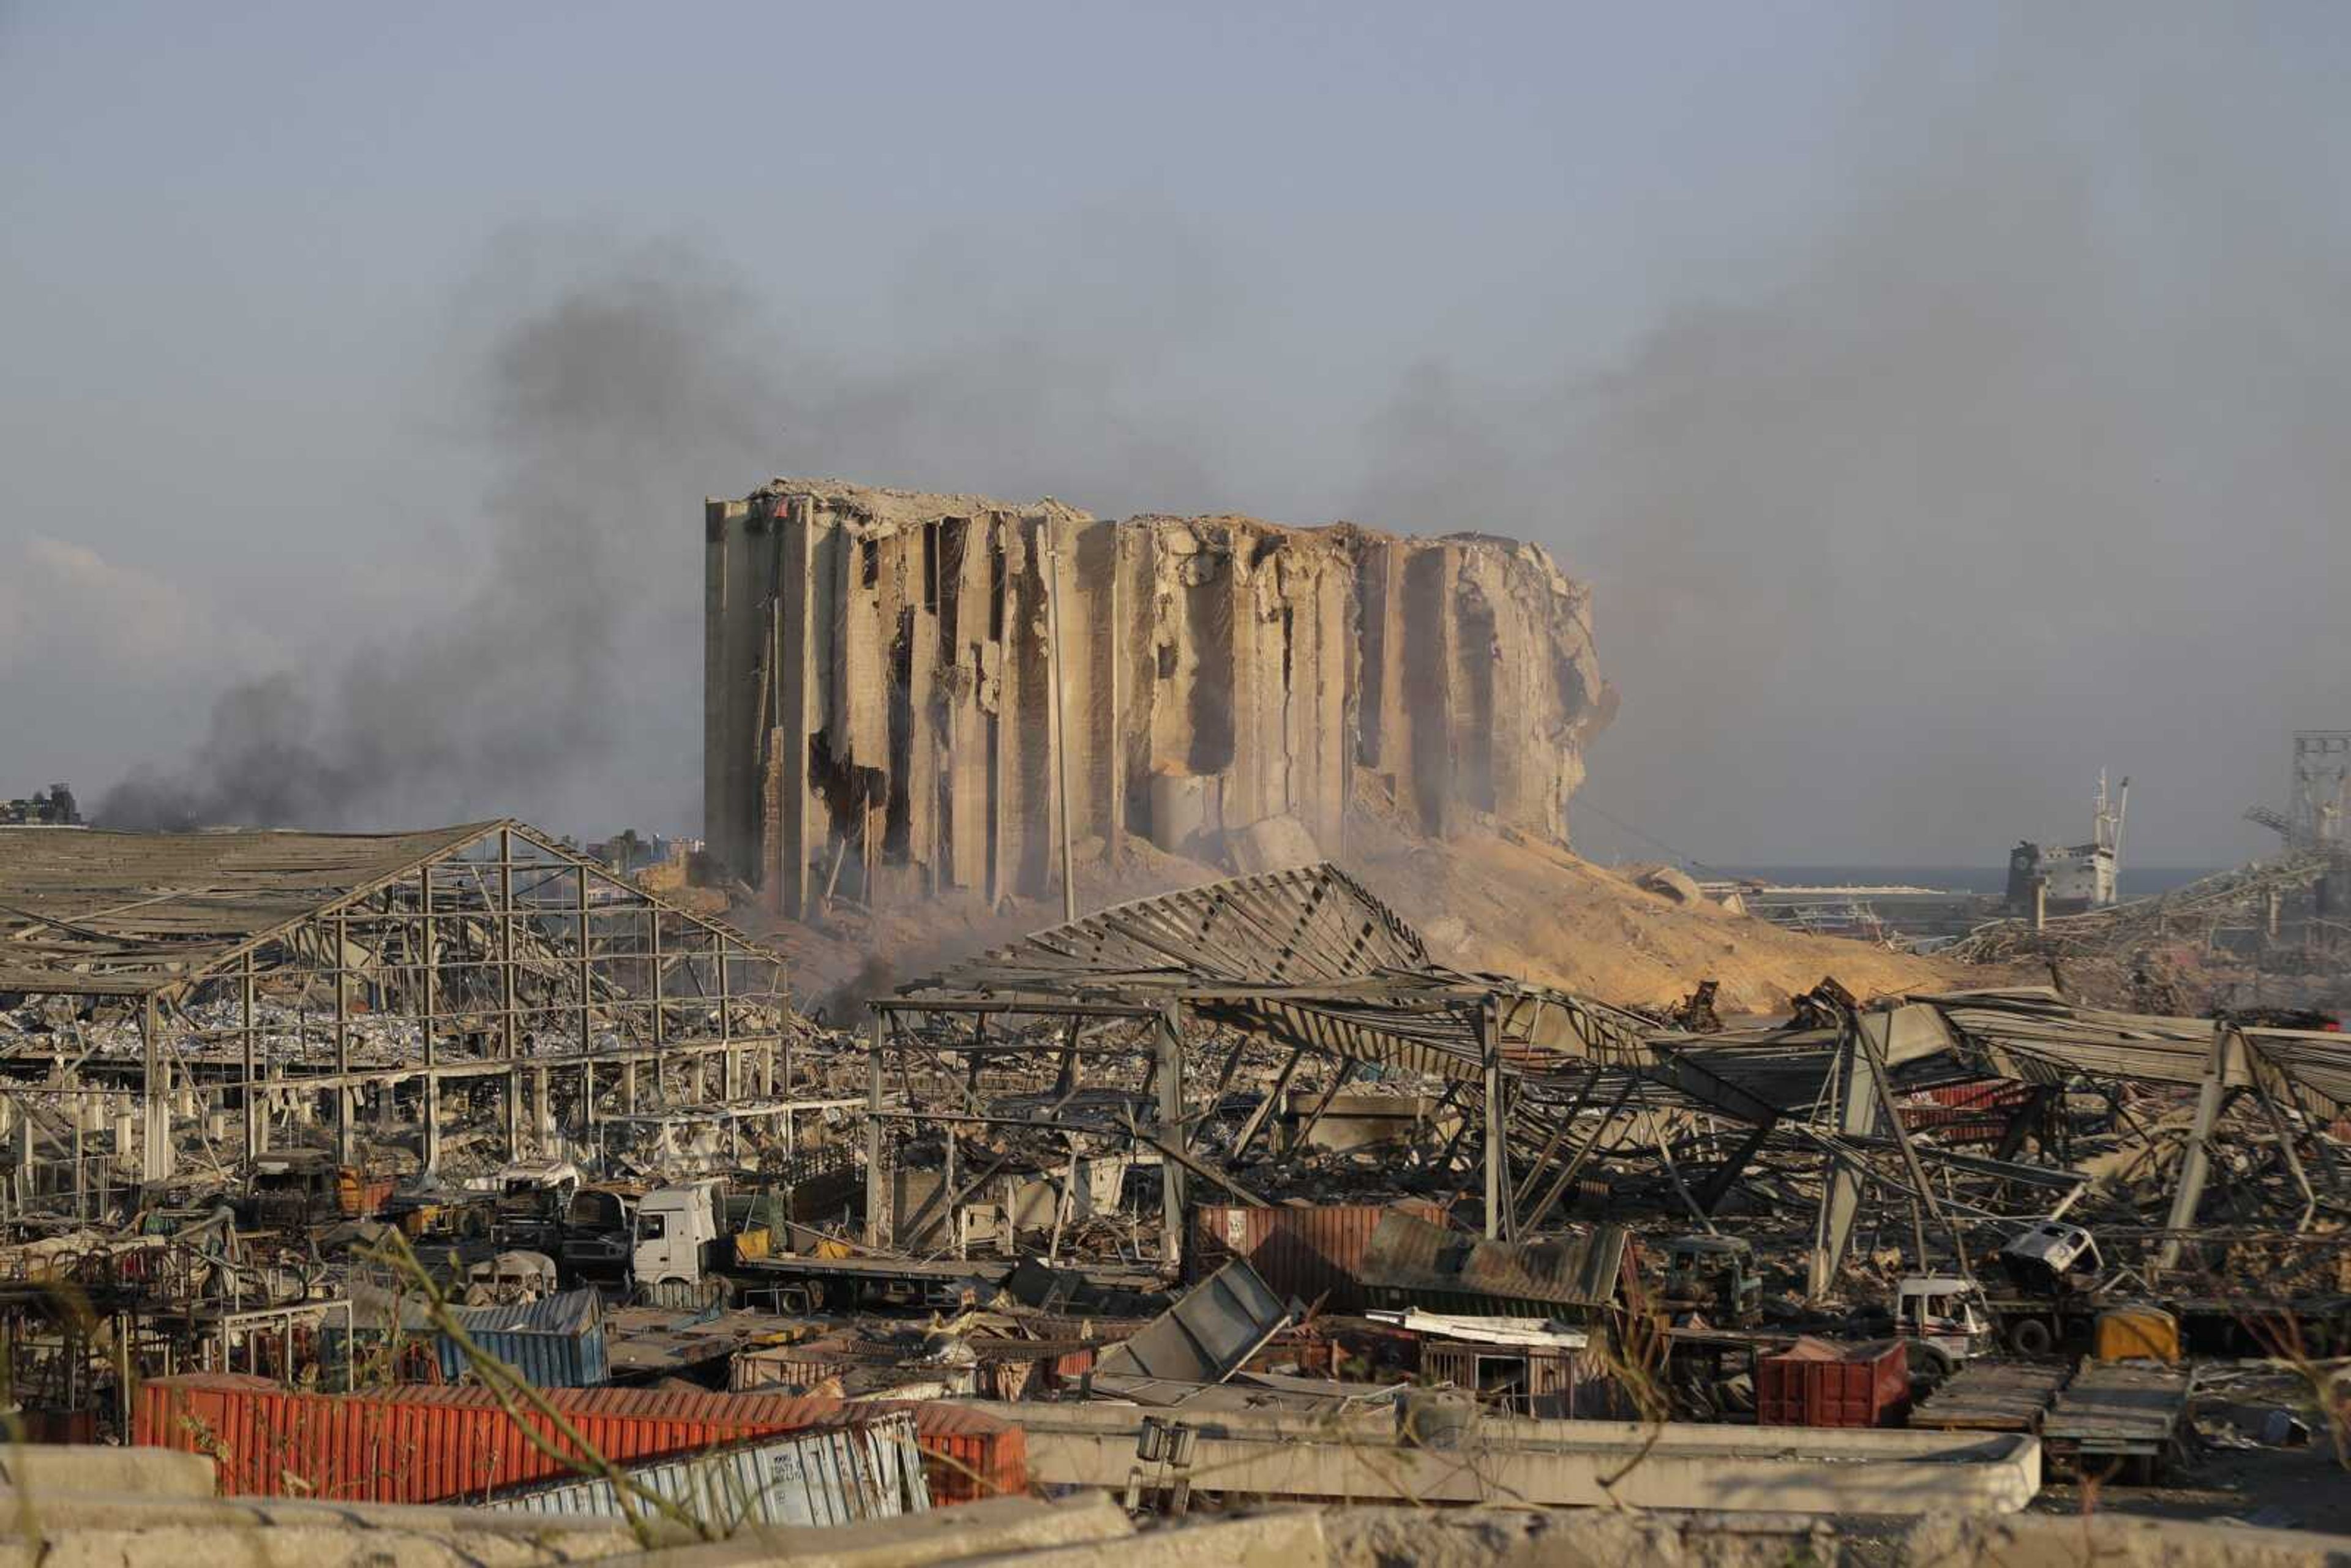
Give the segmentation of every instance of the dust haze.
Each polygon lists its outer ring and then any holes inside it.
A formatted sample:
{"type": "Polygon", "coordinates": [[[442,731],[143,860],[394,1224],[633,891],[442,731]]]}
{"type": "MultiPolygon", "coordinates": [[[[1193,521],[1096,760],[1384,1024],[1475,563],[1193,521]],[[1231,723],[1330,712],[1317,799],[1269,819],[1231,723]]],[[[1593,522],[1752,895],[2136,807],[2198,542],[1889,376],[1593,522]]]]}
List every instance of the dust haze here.
{"type": "Polygon", "coordinates": [[[2351,724],[2351,634],[2337,585],[2351,579],[2350,449],[2337,430],[2351,382],[2340,136],[2286,77],[2304,67],[2217,11],[2017,10],[1993,46],[1955,59],[1908,30],[1893,37],[1850,110],[1838,186],[1810,234],[1741,282],[1628,324],[1605,360],[1546,347],[1580,337],[1561,320],[1530,319],[1510,364],[1394,333],[1384,377],[1280,423],[1227,395],[1249,382],[1256,329],[1281,309],[1215,241],[1178,217],[1129,211],[1012,266],[950,243],[896,267],[908,308],[880,341],[838,332],[781,272],[732,266],[685,246],[569,242],[550,277],[544,236],[508,236],[468,291],[480,329],[449,399],[496,465],[477,524],[488,555],[459,589],[346,661],[269,676],[223,695],[193,755],[145,768],[103,800],[106,821],[389,826],[508,812],[592,827],[693,828],[699,794],[699,501],[787,472],[1070,501],[1102,513],[1230,508],[1425,531],[1479,529],[1538,539],[1595,588],[1600,651],[1625,709],[1592,754],[1588,798],[1703,860],[1994,862],[2013,838],[2080,836],[2097,768],[2134,774],[2134,837],[2182,859],[2231,859],[2262,847],[2236,813],[2278,793],[2289,727],[2351,724]]]}
{"type": "Polygon", "coordinates": [[[2351,724],[2351,638],[2338,597],[2351,562],[2351,455],[2337,428],[2351,375],[2344,207],[2311,172],[2330,135],[2281,78],[2292,66],[2220,12],[2015,10],[2004,46],[1939,76],[1887,63],[1855,115],[1855,167],[1845,201],[1782,281],[1674,310],[1613,367],[1562,371],[1531,395],[1489,392],[1442,370],[1414,379],[1379,417],[1390,453],[1358,507],[1388,523],[1451,507],[1545,542],[1596,583],[1603,660],[1625,695],[1624,718],[1593,752],[1588,795],[1699,857],[1836,861],[1861,845],[1907,841],[1909,863],[1992,863],[2012,840],[2083,838],[2096,768],[2135,773],[2143,841],[2214,858],[2262,844],[2232,819],[2283,789],[2288,729],[2351,724]]]}

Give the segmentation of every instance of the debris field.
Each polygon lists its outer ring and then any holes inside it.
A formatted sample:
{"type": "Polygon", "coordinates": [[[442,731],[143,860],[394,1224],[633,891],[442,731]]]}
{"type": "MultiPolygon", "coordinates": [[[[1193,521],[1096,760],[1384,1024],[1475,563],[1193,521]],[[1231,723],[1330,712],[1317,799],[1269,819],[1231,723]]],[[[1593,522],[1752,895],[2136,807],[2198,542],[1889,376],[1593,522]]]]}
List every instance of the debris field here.
{"type": "MultiPolygon", "coordinates": [[[[1604,873],[1569,849],[1570,799],[1615,699],[1593,662],[1586,595],[1531,546],[1210,518],[1099,521],[1071,508],[785,481],[707,509],[706,842],[637,873],[515,819],[379,835],[242,830],[141,835],[47,821],[0,828],[0,1351],[26,1435],[208,1453],[225,1493],[707,1522],[748,1476],[792,1474],[727,1526],[857,1523],[1054,1488],[1107,1491],[1134,1518],[1238,1514],[1263,1500],[1618,1506],[1846,1517],[2029,1510],[2047,1489],[2186,1486],[2220,1453],[2351,1450],[2351,1040],[2325,1019],[2069,985],[2066,970],[2341,882],[2340,852],[2314,844],[2168,904],[1998,925],[1932,961],[1761,927],[1674,873],[1604,873]],[[1539,890],[1601,883],[1710,934],[1638,971],[1580,951],[1539,966],[1481,962],[1554,928],[1539,890]],[[958,922],[916,977],[904,946],[812,1010],[778,933],[866,934],[958,922]]],[[[2291,934],[2310,976],[2340,971],[2324,921],[2291,934]]]]}

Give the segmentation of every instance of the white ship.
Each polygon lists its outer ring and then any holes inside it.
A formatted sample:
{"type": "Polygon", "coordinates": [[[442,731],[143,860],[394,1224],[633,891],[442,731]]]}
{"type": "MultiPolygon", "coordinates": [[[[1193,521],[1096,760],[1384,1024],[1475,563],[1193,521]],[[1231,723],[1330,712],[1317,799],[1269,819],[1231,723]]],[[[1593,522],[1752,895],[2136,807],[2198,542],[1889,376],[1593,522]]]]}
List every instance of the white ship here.
{"type": "Polygon", "coordinates": [[[2107,907],[2117,902],[2119,864],[2129,784],[2127,776],[2121,780],[2118,790],[2110,797],[2105,772],[2101,769],[2094,808],[2094,835],[2091,842],[2046,849],[2030,841],[2022,841],[2011,852],[2005,899],[2011,913],[2031,915],[2036,881],[2044,886],[2047,914],[2067,914],[2107,907]]]}

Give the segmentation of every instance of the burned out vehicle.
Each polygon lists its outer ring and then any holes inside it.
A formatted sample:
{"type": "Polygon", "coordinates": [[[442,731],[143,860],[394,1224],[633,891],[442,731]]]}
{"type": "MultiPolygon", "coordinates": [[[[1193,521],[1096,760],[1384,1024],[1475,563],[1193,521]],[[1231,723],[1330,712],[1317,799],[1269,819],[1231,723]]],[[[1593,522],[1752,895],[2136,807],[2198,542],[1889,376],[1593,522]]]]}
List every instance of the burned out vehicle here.
{"type": "Polygon", "coordinates": [[[559,1270],[555,1260],[540,1252],[510,1249],[471,1265],[466,1274],[464,1300],[466,1305],[512,1305],[531,1303],[556,1293],[559,1288],[559,1270]]]}
{"type": "Polygon", "coordinates": [[[565,1205],[557,1255],[564,1274],[575,1279],[622,1281],[630,1274],[635,1239],[635,1216],[643,1195],[640,1187],[617,1184],[601,1184],[579,1187],[565,1205]]]}
{"type": "Polygon", "coordinates": [[[347,1218],[371,1218],[381,1211],[392,1197],[396,1182],[392,1175],[361,1166],[340,1164],[324,1151],[292,1150],[262,1155],[252,1162],[239,1218],[248,1228],[294,1232],[347,1218]]]}
{"type": "Polygon", "coordinates": [[[544,1159],[510,1163],[496,1175],[494,1233],[500,1247],[554,1255],[559,1251],[571,1198],[580,1187],[582,1176],[571,1162],[544,1159]]]}
{"type": "Polygon", "coordinates": [[[1761,1301],[1761,1280],[1754,1266],[1752,1248],[1745,1239],[1720,1236],[1695,1235],[1674,1238],[1668,1244],[1661,1304],[1671,1315],[1701,1314],[1721,1326],[1748,1326],[1756,1320],[1761,1301]]]}

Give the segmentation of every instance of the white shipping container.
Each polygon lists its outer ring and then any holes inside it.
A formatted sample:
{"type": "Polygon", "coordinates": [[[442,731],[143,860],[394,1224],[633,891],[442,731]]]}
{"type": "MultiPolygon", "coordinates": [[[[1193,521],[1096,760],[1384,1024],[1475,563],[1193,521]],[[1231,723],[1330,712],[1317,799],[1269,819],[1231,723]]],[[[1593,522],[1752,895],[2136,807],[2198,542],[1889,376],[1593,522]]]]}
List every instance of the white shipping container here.
{"type": "MultiPolygon", "coordinates": [[[[854,1423],[790,1433],[736,1447],[631,1467],[626,1473],[638,1487],[675,1505],[725,1536],[747,1524],[820,1526],[857,1522],[928,1510],[931,1505],[911,1414],[893,1413],[857,1419],[854,1423]]],[[[483,1507],[497,1511],[608,1518],[624,1515],[613,1483],[598,1478],[527,1489],[490,1500],[483,1507]]]]}

